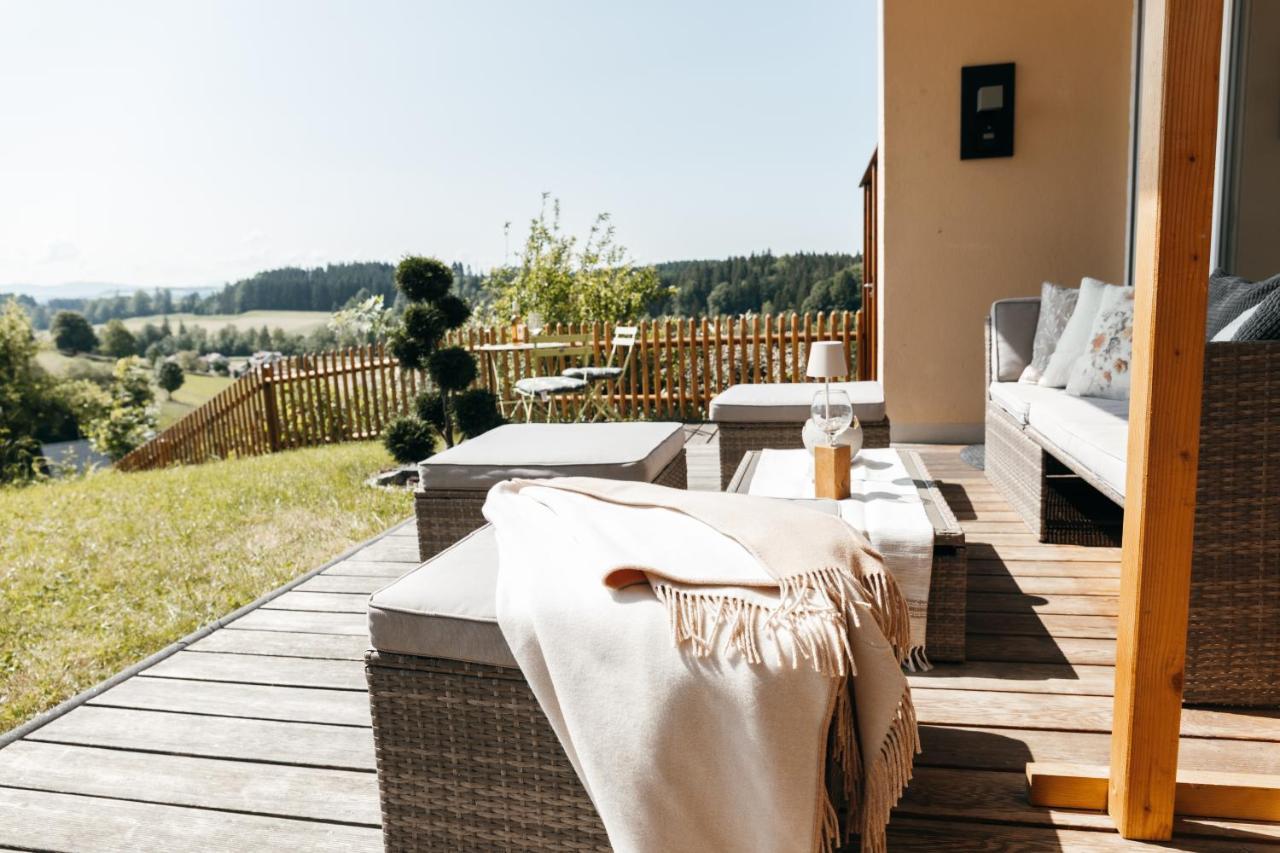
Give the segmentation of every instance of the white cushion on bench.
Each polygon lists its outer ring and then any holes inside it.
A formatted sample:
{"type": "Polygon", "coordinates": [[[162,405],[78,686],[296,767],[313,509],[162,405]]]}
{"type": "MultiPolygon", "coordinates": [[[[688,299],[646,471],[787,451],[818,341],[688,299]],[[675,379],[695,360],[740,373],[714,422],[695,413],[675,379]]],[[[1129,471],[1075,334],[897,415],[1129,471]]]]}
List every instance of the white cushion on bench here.
{"type": "Polygon", "coordinates": [[[1077,397],[1059,391],[1043,399],[1037,399],[1031,404],[1028,425],[1123,496],[1125,491],[1126,454],[1128,431],[1128,401],[1077,397]]]}
{"type": "Polygon", "coordinates": [[[486,524],[416,569],[373,595],[368,608],[370,643],[378,651],[462,661],[513,668],[518,667],[497,623],[495,600],[497,565],[497,544],[493,528],[486,524]]]}
{"type": "Polygon", "coordinates": [[[501,426],[419,463],[421,489],[487,490],[494,484],[512,478],[538,479],[565,476],[583,476],[622,480],[652,482],[683,451],[684,439],[683,426],[678,423],[643,422],[565,424],[514,424],[501,426]]]}
{"type": "Polygon", "coordinates": [[[1059,389],[1050,388],[1014,381],[992,382],[989,388],[990,398],[1021,425],[1027,425],[1030,410],[1035,401],[1048,399],[1065,393],[1059,389]]]}
{"type": "MultiPolygon", "coordinates": [[[[733,385],[713,398],[710,405],[711,421],[752,423],[757,422],[803,424],[810,416],[810,406],[814,394],[825,387],[824,382],[812,383],[770,383],[733,385]]],[[[872,423],[885,420],[885,408],[883,386],[877,381],[833,382],[830,389],[846,391],[853,404],[854,414],[862,421],[872,423]]]]}

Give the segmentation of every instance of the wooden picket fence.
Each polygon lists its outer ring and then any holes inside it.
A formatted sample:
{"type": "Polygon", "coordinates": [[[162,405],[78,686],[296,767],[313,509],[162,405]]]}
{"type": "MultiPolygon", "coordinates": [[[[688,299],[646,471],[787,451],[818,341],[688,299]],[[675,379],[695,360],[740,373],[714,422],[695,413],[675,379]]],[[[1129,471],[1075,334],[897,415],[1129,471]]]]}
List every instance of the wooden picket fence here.
{"type": "MultiPolygon", "coordinates": [[[[254,370],[120,460],[116,469],[134,471],[268,453],[286,449],[377,437],[394,417],[413,411],[413,401],[429,382],[421,372],[403,369],[379,344],[287,358],[254,370]]],[[[850,357],[849,375],[853,377],[858,318],[853,312],[793,314],[642,321],[626,375],[613,388],[610,401],[624,419],[706,420],[712,397],[734,383],[804,382],[807,351],[813,341],[840,340],[850,357]]],[[[515,416],[515,381],[568,365],[535,362],[527,351],[477,352],[479,371],[477,385],[495,393],[507,415],[515,416]]],[[[548,334],[580,336],[580,344],[591,349],[590,361],[602,365],[609,357],[612,326],[607,324],[548,327],[548,334]]],[[[470,327],[450,334],[448,343],[473,349],[485,344],[503,344],[512,339],[508,328],[470,327]]],[[[554,417],[575,418],[582,400],[572,395],[555,398],[554,417]]]]}

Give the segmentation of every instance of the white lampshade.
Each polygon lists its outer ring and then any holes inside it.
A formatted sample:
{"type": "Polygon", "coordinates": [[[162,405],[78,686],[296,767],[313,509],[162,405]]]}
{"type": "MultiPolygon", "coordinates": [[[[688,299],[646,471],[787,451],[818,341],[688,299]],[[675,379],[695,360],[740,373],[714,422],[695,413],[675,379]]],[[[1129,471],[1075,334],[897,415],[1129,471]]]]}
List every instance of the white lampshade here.
{"type": "Polygon", "coordinates": [[[836,341],[816,342],[810,346],[806,373],[808,377],[821,378],[830,378],[843,376],[847,374],[848,366],[843,343],[836,341]]]}

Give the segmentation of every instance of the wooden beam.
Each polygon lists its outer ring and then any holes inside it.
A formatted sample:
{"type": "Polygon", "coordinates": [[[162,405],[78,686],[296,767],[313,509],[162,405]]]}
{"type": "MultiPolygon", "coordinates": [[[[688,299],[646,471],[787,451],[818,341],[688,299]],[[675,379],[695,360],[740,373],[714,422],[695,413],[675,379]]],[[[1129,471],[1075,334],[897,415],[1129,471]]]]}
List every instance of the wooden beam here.
{"type": "MultiPolygon", "coordinates": [[[[1239,820],[1280,821],[1280,776],[1259,774],[1179,770],[1176,777],[1175,813],[1179,815],[1239,820]]],[[[1029,801],[1033,806],[1101,811],[1107,807],[1109,774],[1106,766],[1044,763],[1027,764],[1029,801]]]]}
{"type": "Polygon", "coordinates": [[[1122,837],[1164,841],[1172,836],[1194,519],[1216,133],[1223,3],[1203,0],[1145,0],[1143,24],[1135,249],[1136,298],[1116,683],[1108,808],[1122,837]]]}

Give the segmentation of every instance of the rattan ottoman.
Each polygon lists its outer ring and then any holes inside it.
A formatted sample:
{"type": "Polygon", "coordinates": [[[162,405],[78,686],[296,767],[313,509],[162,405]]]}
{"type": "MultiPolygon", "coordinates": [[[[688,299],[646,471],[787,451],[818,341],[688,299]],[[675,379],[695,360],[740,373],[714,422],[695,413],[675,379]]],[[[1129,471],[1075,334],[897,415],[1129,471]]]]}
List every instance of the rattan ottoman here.
{"type": "Polygon", "coordinates": [[[494,601],[498,553],[492,528],[486,525],[371,597],[369,608],[370,649],[365,662],[371,704],[385,849],[390,852],[440,850],[609,851],[605,830],[556,736],[516,664],[498,626],[494,601]]]}
{"type": "MultiPolygon", "coordinates": [[[[918,454],[913,451],[901,451],[902,462],[915,481],[918,494],[934,530],[934,550],[929,595],[927,626],[927,655],[932,662],[964,662],[966,654],[967,576],[968,567],[965,534],[918,454]]],[[[760,452],[753,450],[745,454],[727,489],[731,492],[748,493],[760,452]]]]}
{"type": "Polygon", "coordinates": [[[562,476],[585,476],[656,483],[682,489],[687,487],[683,424],[658,422],[619,422],[615,423],[517,424],[502,426],[427,459],[419,465],[419,485],[414,497],[420,559],[427,560],[485,523],[481,510],[488,491],[496,483],[513,478],[538,479],[562,476]]]}
{"type": "MultiPolygon", "coordinates": [[[[731,386],[712,399],[708,417],[718,425],[721,480],[721,489],[726,488],[747,451],[766,449],[790,449],[802,447],[801,429],[810,415],[810,404],[815,393],[826,386],[822,383],[772,383],[768,384],[742,384],[731,386]]],[[[856,382],[832,382],[831,389],[845,391],[853,403],[855,413],[863,429],[863,447],[888,447],[890,442],[890,424],[886,413],[882,384],[872,381],[856,382]]]]}

